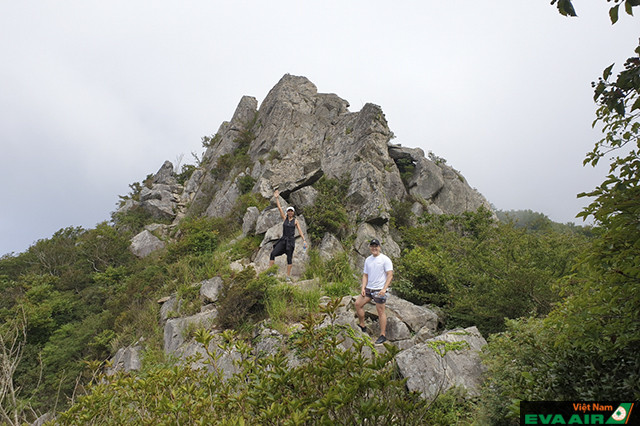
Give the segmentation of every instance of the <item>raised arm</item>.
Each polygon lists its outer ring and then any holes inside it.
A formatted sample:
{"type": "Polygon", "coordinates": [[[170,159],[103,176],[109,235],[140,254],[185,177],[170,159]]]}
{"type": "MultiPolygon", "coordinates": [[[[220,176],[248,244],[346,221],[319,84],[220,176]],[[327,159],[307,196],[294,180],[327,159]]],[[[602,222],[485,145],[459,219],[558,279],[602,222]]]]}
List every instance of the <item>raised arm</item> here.
{"type": "Polygon", "coordinates": [[[276,203],[280,213],[282,219],[284,220],[285,218],[285,214],[283,210],[279,201],[279,191],[277,190],[274,191],[274,196],[276,200],[276,203]]]}

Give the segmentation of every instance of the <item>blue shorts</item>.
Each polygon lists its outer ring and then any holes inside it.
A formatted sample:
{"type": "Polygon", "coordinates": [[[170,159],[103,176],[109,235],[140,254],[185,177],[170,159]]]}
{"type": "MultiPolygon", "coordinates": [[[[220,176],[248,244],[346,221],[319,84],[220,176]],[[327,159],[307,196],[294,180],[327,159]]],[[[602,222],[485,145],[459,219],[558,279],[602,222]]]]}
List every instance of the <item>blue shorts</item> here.
{"type": "Polygon", "coordinates": [[[367,288],[365,288],[365,293],[366,297],[373,299],[374,303],[384,304],[387,300],[387,296],[386,292],[383,296],[379,296],[378,294],[380,290],[375,290],[367,288]]]}

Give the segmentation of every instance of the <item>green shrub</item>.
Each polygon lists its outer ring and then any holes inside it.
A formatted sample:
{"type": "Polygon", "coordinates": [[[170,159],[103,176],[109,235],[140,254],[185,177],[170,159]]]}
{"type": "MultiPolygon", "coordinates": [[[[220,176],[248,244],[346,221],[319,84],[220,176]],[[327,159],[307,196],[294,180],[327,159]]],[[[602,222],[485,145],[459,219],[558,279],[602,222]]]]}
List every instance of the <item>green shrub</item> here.
{"type": "Polygon", "coordinates": [[[257,321],[265,318],[266,314],[266,305],[269,288],[275,285],[279,281],[275,277],[268,274],[273,271],[271,269],[257,277],[254,268],[246,268],[225,281],[223,286],[218,304],[218,315],[217,320],[219,326],[225,329],[235,328],[244,323],[257,321]]]}
{"type": "Polygon", "coordinates": [[[176,176],[177,182],[181,185],[183,185],[190,179],[194,172],[197,168],[195,165],[184,164],[181,168],[181,172],[176,176]]]}
{"type": "Polygon", "coordinates": [[[406,186],[408,186],[408,182],[413,176],[415,172],[415,165],[414,161],[410,158],[400,158],[395,161],[399,171],[401,179],[406,186]]]}
{"type": "Polygon", "coordinates": [[[262,240],[262,236],[259,235],[255,236],[247,236],[239,240],[232,245],[227,252],[229,262],[230,261],[234,261],[245,258],[249,258],[260,248],[260,244],[262,240]]]}
{"type": "MultiPolygon", "coordinates": [[[[98,424],[123,424],[139,418],[150,424],[380,424],[416,425],[459,418],[465,421],[469,418],[469,404],[453,393],[430,404],[414,392],[407,392],[406,380],[399,378],[393,359],[399,350],[389,344],[382,352],[371,350],[369,339],[358,336],[348,327],[331,325],[320,328],[322,317],[309,316],[303,323],[304,329],[292,336],[290,345],[269,356],[253,355],[249,347],[230,333],[225,333],[219,350],[211,350],[220,339],[203,330],[197,333],[197,339],[208,353],[205,362],[211,366],[212,373],[194,369],[187,365],[148,368],[139,373],[96,378],[89,393],[79,398],[69,410],[58,415],[57,422],[62,425],[93,423],[98,424]],[[236,373],[226,381],[218,367],[220,356],[232,351],[240,354],[236,373]],[[355,344],[347,351],[338,343],[348,334],[355,344]],[[291,350],[295,351],[300,363],[290,367],[287,354],[291,350]]],[[[327,308],[329,318],[334,317],[338,300],[327,308]]]]}
{"type": "Polygon", "coordinates": [[[159,219],[155,218],[142,207],[138,205],[125,212],[114,212],[111,217],[115,227],[120,231],[136,234],[142,230],[147,225],[154,223],[169,223],[169,221],[165,219],[159,219]]]}
{"type": "Polygon", "coordinates": [[[218,245],[218,235],[221,222],[219,218],[187,218],[182,221],[178,228],[179,237],[177,241],[167,246],[167,254],[170,261],[176,260],[179,257],[189,254],[194,255],[214,252],[218,245]]]}
{"type": "Polygon", "coordinates": [[[238,179],[238,184],[241,194],[245,194],[251,191],[256,181],[251,175],[244,175],[238,179]]]}
{"type": "Polygon", "coordinates": [[[303,211],[307,223],[309,236],[312,241],[319,242],[327,232],[331,233],[339,237],[343,237],[348,234],[349,220],[345,200],[349,184],[347,179],[338,180],[336,179],[329,179],[323,176],[319,181],[314,184],[314,188],[319,192],[314,206],[303,211]]]}
{"type": "Polygon", "coordinates": [[[356,289],[355,280],[331,282],[323,286],[324,293],[330,297],[342,297],[354,294],[354,290],[356,289]]]}
{"type": "Polygon", "coordinates": [[[299,322],[311,312],[316,312],[320,297],[320,289],[304,290],[288,283],[278,283],[268,288],[267,295],[267,304],[266,308],[270,321],[275,324],[280,323],[288,324],[292,323],[299,322]]]}
{"type": "Polygon", "coordinates": [[[448,301],[448,289],[443,276],[441,267],[442,261],[438,255],[428,250],[419,247],[414,249],[404,252],[402,257],[396,263],[396,268],[397,277],[394,279],[393,290],[398,296],[419,305],[428,304],[433,304],[441,306],[448,301]]]}
{"type": "Polygon", "coordinates": [[[325,294],[332,297],[341,297],[352,294],[357,287],[359,281],[355,278],[356,274],[350,264],[349,257],[346,252],[340,253],[332,258],[325,261],[321,259],[318,250],[312,249],[309,253],[309,260],[304,277],[307,279],[318,279],[325,294]]]}

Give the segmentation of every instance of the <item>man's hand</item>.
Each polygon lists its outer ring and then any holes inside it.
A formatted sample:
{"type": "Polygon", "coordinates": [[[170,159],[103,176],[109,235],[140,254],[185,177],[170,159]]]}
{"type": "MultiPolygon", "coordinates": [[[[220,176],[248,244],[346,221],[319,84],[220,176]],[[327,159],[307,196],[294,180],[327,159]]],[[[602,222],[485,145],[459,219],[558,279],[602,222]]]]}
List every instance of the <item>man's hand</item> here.
{"type": "Polygon", "coordinates": [[[361,295],[362,297],[366,297],[366,293],[365,288],[362,288],[361,291],[361,295]]]}

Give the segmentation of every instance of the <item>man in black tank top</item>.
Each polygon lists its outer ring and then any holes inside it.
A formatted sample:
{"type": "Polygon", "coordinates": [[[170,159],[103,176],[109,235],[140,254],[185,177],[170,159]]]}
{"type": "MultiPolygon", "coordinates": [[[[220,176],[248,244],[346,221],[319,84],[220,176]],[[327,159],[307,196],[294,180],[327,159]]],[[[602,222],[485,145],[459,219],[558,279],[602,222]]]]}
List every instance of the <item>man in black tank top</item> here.
{"type": "Polygon", "coordinates": [[[276,243],[270,255],[269,267],[273,266],[276,257],[286,253],[287,257],[287,280],[290,280],[292,266],[293,254],[295,246],[295,230],[297,228],[301,237],[302,237],[305,249],[308,246],[299,224],[295,216],[295,209],[291,206],[286,209],[286,215],[282,208],[279,199],[279,191],[277,190],[273,193],[276,199],[276,203],[283,221],[283,235],[276,243]]]}

